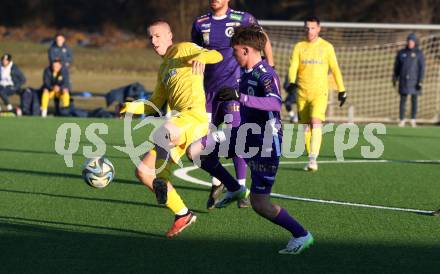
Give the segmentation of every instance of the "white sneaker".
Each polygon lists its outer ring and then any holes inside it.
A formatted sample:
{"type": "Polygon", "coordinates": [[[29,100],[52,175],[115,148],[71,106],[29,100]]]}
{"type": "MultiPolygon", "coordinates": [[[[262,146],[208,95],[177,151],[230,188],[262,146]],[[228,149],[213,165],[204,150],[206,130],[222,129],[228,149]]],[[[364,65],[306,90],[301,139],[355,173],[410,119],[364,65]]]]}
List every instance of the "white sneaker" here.
{"type": "Polygon", "coordinates": [[[405,125],[405,120],[400,120],[398,124],[398,127],[404,127],[405,125]]]}
{"type": "Polygon", "coordinates": [[[289,241],[286,247],[278,252],[280,254],[297,255],[304,251],[307,248],[311,246],[314,242],[313,236],[309,231],[306,236],[297,238],[292,237],[289,241]]]}
{"type": "Polygon", "coordinates": [[[314,172],[318,170],[318,165],[316,160],[309,160],[309,161],[304,168],[305,171],[310,171],[314,172]]]}
{"type": "Polygon", "coordinates": [[[411,119],[410,122],[411,127],[415,128],[416,126],[417,128],[416,120],[415,119],[411,119]]]}
{"type": "Polygon", "coordinates": [[[41,111],[41,115],[43,118],[47,117],[47,109],[42,109],[41,111]]]}

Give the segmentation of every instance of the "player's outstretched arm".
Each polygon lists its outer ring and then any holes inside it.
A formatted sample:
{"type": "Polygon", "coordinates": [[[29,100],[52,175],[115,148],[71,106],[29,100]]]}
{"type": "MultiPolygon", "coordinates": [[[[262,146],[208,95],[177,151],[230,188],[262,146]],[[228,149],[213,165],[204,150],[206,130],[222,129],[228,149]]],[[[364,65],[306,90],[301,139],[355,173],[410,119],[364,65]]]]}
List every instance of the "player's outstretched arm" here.
{"type": "Polygon", "coordinates": [[[166,92],[159,75],[158,76],[158,80],[155,88],[153,93],[148,102],[141,101],[129,102],[124,103],[120,111],[121,114],[126,113],[141,114],[145,114],[149,115],[157,113],[157,110],[160,110],[165,103],[167,99],[166,92]]]}
{"type": "Polygon", "coordinates": [[[345,91],[345,87],[343,82],[342,75],[341,71],[338,64],[335,52],[333,46],[330,46],[329,49],[329,66],[331,70],[333,75],[339,92],[341,92],[345,91]]]}
{"type": "Polygon", "coordinates": [[[225,101],[238,100],[242,104],[247,107],[267,111],[280,111],[282,102],[280,98],[276,96],[272,96],[269,94],[265,97],[261,97],[244,94],[241,94],[238,90],[229,87],[225,87],[220,89],[217,96],[217,100],[221,101],[225,101]]]}
{"type": "Polygon", "coordinates": [[[294,84],[296,82],[297,74],[299,66],[299,51],[298,46],[295,45],[292,51],[288,72],[288,81],[290,84],[294,84]]]}

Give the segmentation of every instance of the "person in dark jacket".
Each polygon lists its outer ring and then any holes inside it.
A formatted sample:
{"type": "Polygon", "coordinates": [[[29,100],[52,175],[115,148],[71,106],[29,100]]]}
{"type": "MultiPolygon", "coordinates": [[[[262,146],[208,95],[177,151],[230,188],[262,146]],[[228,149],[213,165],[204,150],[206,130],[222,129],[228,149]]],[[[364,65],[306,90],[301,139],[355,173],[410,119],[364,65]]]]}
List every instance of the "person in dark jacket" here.
{"type": "Polygon", "coordinates": [[[60,59],[62,63],[65,68],[69,68],[72,63],[73,59],[72,49],[65,44],[65,39],[64,35],[60,34],[56,34],[54,40],[52,44],[48,50],[48,54],[49,62],[51,65],[53,63],[55,59],[60,59]]]}
{"type": "Polygon", "coordinates": [[[1,56],[0,80],[0,97],[5,105],[8,111],[12,111],[13,107],[10,103],[8,97],[19,91],[22,85],[26,82],[26,78],[18,67],[13,63],[11,54],[6,53],[1,56]]]}
{"type": "Polygon", "coordinates": [[[412,33],[407,36],[407,46],[396,54],[393,77],[393,84],[394,88],[399,83],[400,105],[400,120],[398,125],[402,128],[405,124],[405,107],[408,95],[411,95],[411,101],[412,105],[411,112],[411,118],[410,122],[412,127],[416,127],[417,101],[418,97],[421,93],[424,74],[425,64],[423,52],[418,48],[416,35],[412,33]]]}
{"type": "Polygon", "coordinates": [[[70,104],[70,92],[71,88],[68,70],[63,66],[60,59],[55,59],[53,63],[44,70],[43,77],[43,82],[41,102],[41,113],[42,117],[46,117],[49,101],[51,98],[55,97],[60,99],[63,108],[68,108],[70,104]]]}

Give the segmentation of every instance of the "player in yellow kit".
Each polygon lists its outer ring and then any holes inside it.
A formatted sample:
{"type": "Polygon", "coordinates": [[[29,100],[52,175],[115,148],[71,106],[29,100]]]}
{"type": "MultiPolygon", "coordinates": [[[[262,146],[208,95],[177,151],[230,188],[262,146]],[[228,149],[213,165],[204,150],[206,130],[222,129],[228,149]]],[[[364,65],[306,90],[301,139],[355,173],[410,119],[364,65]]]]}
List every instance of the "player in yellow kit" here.
{"type": "Polygon", "coordinates": [[[208,133],[208,120],[205,107],[205,93],[203,87],[203,74],[205,64],[212,64],[222,61],[222,55],[214,50],[207,50],[188,42],[173,44],[172,39],[172,34],[169,24],[164,21],[156,21],[149,26],[148,30],[151,43],[156,53],[163,58],[158,75],[158,80],[152,96],[148,102],[138,102],[126,103],[120,113],[128,112],[138,114],[152,114],[156,112],[152,104],[159,109],[167,102],[171,110],[177,111],[177,115],[170,118],[152,135],[156,146],[146,154],[136,170],[136,175],[140,181],[155,193],[158,203],[166,205],[175,215],[175,220],[170,230],[166,233],[166,237],[173,237],[196,221],[196,216],[186,206],[170,182],[171,165],[179,160],[185,153],[190,144],[208,133]]]}
{"type": "Polygon", "coordinates": [[[297,88],[297,103],[299,119],[299,123],[304,124],[304,129],[306,150],[310,159],[304,170],[313,171],[318,171],[317,159],[319,153],[322,140],[322,122],[325,121],[325,116],[328,100],[328,74],[330,69],[335,80],[338,92],[338,98],[341,107],[345,103],[346,99],[346,94],[340,70],[337,61],[333,46],[327,41],[319,37],[320,29],[320,20],[316,17],[312,16],[307,18],[304,22],[306,40],[300,42],[295,45],[290,60],[290,65],[288,75],[289,86],[287,90],[291,93],[297,88]]]}

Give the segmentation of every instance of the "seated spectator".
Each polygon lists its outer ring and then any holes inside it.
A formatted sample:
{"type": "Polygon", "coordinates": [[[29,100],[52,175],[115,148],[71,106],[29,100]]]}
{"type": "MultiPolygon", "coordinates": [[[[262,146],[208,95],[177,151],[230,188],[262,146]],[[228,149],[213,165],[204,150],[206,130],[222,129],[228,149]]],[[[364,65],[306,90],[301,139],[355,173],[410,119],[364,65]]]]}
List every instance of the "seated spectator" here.
{"type": "MultiPolygon", "coordinates": [[[[10,103],[8,97],[19,91],[22,85],[26,82],[26,78],[18,67],[13,63],[11,55],[6,53],[2,55],[1,59],[0,82],[0,96],[5,104],[8,111],[12,111],[13,107],[10,103]]],[[[1,106],[0,109],[1,112],[1,106]]]]}
{"type": "Polygon", "coordinates": [[[44,70],[43,77],[43,83],[41,101],[41,113],[42,117],[46,117],[48,108],[49,100],[54,97],[60,99],[63,108],[68,108],[70,104],[70,91],[71,89],[69,77],[69,73],[65,67],[64,68],[62,64],[60,59],[55,59],[53,63],[44,70]]]}
{"type": "Polygon", "coordinates": [[[62,64],[65,68],[69,68],[72,62],[73,56],[71,48],[66,45],[65,43],[65,39],[64,35],[60,34],[56,34],[55,37],[54,41],[48,50],[48,54],[49,62],[51,65],[53,63],[55,59],[60,59],[62,64]]]}

